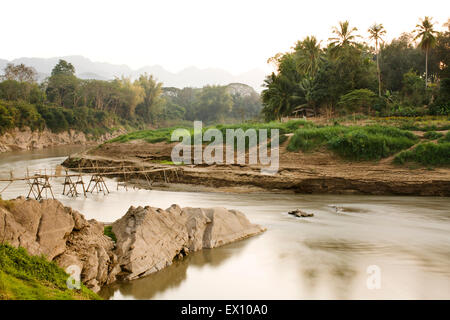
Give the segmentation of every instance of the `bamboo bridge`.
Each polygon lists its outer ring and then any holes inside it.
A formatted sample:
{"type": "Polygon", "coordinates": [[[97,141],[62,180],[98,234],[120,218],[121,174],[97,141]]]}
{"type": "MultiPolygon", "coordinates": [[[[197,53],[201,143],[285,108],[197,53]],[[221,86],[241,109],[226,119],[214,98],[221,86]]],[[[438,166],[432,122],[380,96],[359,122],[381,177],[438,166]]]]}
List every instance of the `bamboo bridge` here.
{"type": "Polygon", "coordinates": [[[143,166],[131,165],[127,166],[123,164],[120,166],[112,166],[104,167],[98,166],[71,168],[65,168],[60,165],[57,166],[54,171],[45,169],[41,170],[37,170],[31,175],[27,169],[25,176],[16,178],[11,170],[9,178],[0,178],[0,182],[7,182],[7,184],[0,192],[0,196],[13,183],[17,181],[22,181],[26,183],[28,189],[27,198],[33,197],[38,200],[50,197],[55,198],[52,186],[54,180],[60,178],[64,178],[62,194],[67,196],[76,197],[82,195],[86,197],[88,193],[102,193],[105,195],[110,192],[104,178],[109,176],[121,178],[121,181],[117,180],[117,191],[121,185],[128,191],[128,183],[129,179],[135,176],[141,177],[146,180],[150,188],[155,180],[161,180],[167,183],[179,180],[179,176],[183,171],[182,167],[164,166],[143,166]]]}

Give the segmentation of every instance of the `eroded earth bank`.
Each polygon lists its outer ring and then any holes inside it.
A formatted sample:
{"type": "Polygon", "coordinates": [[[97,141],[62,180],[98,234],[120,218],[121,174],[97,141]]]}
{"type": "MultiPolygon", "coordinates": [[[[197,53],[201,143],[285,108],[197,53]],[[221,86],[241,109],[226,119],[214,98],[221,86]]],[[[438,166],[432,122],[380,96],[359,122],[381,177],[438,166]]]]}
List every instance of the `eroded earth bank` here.
{"type": "MultiPolygon", "coordinates": [[[[163,187],[176,188],[175,184],[187,184],[192,187],[204,186],[219,191],[248,192],[254,190],[258,192],[265,191],[286,191],[300,193],[365,194],[388,195],[450,196],[450,169],[445,167],[438,167],[434,168],[398,166],[391,163],[389,158],[378,161],[367,161],[353,162],[341,159],[335,156],[329,151],[324,150],[312,153],[296,152],[290,152],[286,151],[287,141],[280,146],[279,153],[279,171],[274,175],[261,175],[261,165],[189,165],[177,166],[182,168],[182,173],[167,183],[161,175],[152,176],[152,187],[143,176],[137,173],[128,172],[125,178],[143,188],[156,188],[163,187]]],[[[150,143],[135,140],[130,142],[122,143],[107,143],[70,157],[63,164],[68,167],[79,168],[96,166],[103,167],[119,167],[124,165],[134,167],[134,171],[142,170],[143,166],[147,167],[170,167],[171,152],[176,143],[150,143]]],[[[118,175],[118,179],[123,179],[124,175],[118,175]]]]}

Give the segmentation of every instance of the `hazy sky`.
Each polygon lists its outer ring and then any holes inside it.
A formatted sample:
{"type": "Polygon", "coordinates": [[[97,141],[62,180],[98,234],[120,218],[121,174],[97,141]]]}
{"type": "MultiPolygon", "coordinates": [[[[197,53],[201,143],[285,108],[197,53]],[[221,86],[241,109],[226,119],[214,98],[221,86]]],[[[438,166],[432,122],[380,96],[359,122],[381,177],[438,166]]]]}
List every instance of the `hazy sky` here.
{"type": "Polygon", "coordinates": [[[413,30],[420,16],[430,15],[439,23],[438,30],[449,17],[450,0],[416,0],[326,1],[318,0],[300,1],[274,0],[270,1],[230,0],[223,1],[213,0],[161,0],[155,1],[143,0],[109,1],[91,0],[29,0],[1,0],[0,5],[1,12],[0,25],[1,35],[0,58],[11,59],[22,57],[48,57],[79,54],[96,61],[126,64],[134,68],[158,64],[171,71],[176,71],[189,66],[222,68],[234,73],[243,72],[253,68],[268,70],[266,60],[277,52],[289,50],[297,40],[311,34],[325,41],[331,36],[331,27],[341,20],[349,19],[351,24],[357,27],[365,37],[367,28],[375,21],[385,25],[388,40],[403,32],[413,30]]]}

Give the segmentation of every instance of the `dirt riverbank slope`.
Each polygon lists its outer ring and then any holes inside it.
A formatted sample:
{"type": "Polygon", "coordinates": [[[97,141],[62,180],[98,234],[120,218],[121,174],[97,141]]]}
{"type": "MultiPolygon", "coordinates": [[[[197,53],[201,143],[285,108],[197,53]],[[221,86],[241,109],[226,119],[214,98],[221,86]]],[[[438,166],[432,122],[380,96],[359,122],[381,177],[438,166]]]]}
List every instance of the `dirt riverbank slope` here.
{"type": "MultiPolygon", "coordinates": [[[[286,191],[302,193],[332,193],[339,194],[354,193],[361,194],[450,196],[450,168],[429,168],[417,166],[399,166],[392,164],[389,158],[378,161],[365,161],[353,162],[341,159],[331,152],[326,150],[312,153],[290,152],[286,150],[287,141],[281,145],[279,150],[280,160],[279,171],[274,175],[261,175],[261,165],[183,165],[183,174],[178,177],[177,183],[207,187],[219,191],[235,191],[240,192],[259,191],[286,191]]],[[[126,143],[107,143],[67,159],[63,165],[70,167],[88,167],[93,165],[106,166],[134,165],[138,169],[148,165],[158,165],[171,166],[165,163],[171,159],[171,152],[175,143],[149,143],[139,140],[134,140],[126,143]]],[[[139,183],[145,179],[141,176],[135,175],[133,181],[147,188],[148,183],[139,183]]],[[[154,182],[158,182],[158,177],[155,177],[154,182]]]]}

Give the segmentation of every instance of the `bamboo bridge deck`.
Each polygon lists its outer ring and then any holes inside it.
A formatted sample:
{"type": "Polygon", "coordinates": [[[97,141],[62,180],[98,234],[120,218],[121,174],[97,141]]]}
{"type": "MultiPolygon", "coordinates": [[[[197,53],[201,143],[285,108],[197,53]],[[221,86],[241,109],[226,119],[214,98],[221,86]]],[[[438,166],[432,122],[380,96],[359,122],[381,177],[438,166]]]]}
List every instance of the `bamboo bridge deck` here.
{"type": "Polygon", "coordinates": [[[88,193],[102,193],[105,195],[110,192],[104,178],[108,176],[121,178],[121,181],[117,180],[117,191],[121,185],[127,189],[128,182],[131,177],[139,177],[146,180],[150,188],[155,180],[161,180],[167,183],[178,180],[183,171],[182,167],[164,166],[150,166],[142,164],[141,166],[134,165],[124,166],[126,165],[104,167],[98,166],[71,168],[65,168],[60,165],[57,166],[54,171],[46,169],[40,170],[36,170],[31,175],[28,170],[24,177],[15,177],[11,171],[9,178],[0,178],[0,183],[5,182],[8,184],[0,191],[0,195],[13,183],[17,181],[24,181],[28,188],[27,198],[33,197],[37,200],[48,198],[50,194],[53,199],[55,198],[53,191],[52,185],[55,179],[64,178],[62,194],[67,196],[76,197],[83,194],[86,197],[88,193]]]}

